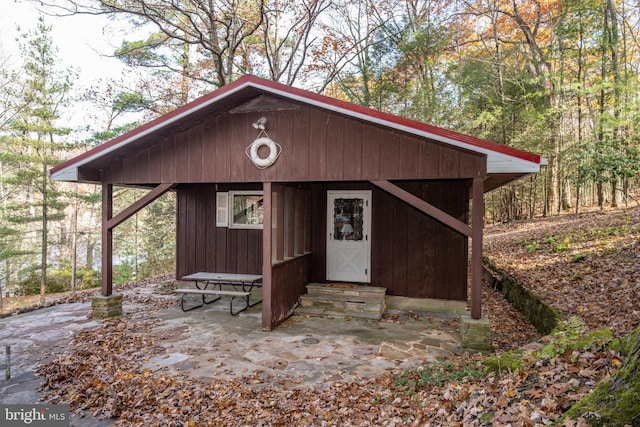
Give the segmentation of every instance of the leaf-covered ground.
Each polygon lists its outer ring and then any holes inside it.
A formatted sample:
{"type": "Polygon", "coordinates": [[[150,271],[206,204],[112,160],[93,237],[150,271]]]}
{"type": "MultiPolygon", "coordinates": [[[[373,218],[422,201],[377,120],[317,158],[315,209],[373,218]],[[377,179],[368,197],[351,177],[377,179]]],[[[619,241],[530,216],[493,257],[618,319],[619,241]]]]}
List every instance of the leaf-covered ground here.
{"type": "MultiPolygon", "coordinates": [[[[157,344],[147,332],[158,321],[152,310],[127,314],[124,318],[105,320],[101,327],[79,333],[68,353],[41,368],[43,388],[51,402],[69,402],[74,411],[88,410],[100,417],[115,417],[120,425],[203,426],[288,425],[393,426],[407,425],[458,426],[486,425],[523,426],[541,425],[560,419],[564,411],[617,369],[623,361],[623,356],[605,346],[612,336],[623,334],[639,324],[638,306],[639,209],[624,212],[598,213],[531,221],[491,228],[488,232],[486,255],[526,286],[562,311],[568,318],[561,331],[551,336],[541,337],[492,290],[484,290],[485,308],[492,320],[498,357],[466,354],[456,355],[416,370],[388,373],[375,379],[349,383],[335,382],[313,390],[284,390],[257,378],[205,383],[193,378],[180,378],[142,369],[143,361],[153,355],[157,344]]],[[[565,426],[589,426],[590,419],[563,420],[565,426]]]]}
{"type": "MultiPolygon", "coordinates": [[[[39,369],[44,381],[42,386],[51,402],[67,402],[77,412],[88,410],[98,417],[116,417],[119,425],[161,426],[204,425],[236,426],[255,425],[345,425],[371,426],[398,425],[534,425],[557,419],[567,407],[590,391],[599,380],[609,375],[621,361],[617,354],[602,347],[601,341],[578,348],[565,347],[563,338],[559,337],[545,347],[544,356],[524,356],[517,366],[506,358],[498,372],[485,372],[485,357],[477,355],[454,356],[417,370],[389,373],[374,379],[348,383],[337,382],[312,390],[286,390],[257,378],[215,381],[206,383],[193,378],[175,377],[141,368],[144,361],[152,355],[157,344],[148,332],[157,320],[147,311],[116,319],[105,320],[101,328],[79,332],[69,353],[39,369]]],[[[570,330],[579,331],[579,323],[570,330]]]]}
{"type": "Polygon", "coordinates": [[[578,315],[592,330],[608,325],[616,336],[627,333],[640,323],[640,207],[606,212],[592,212],[579,215],[568,215],[506,224],[488,229],[484,253],[499,267],[515,278],[521,284],[566,315],[578,315]]]}

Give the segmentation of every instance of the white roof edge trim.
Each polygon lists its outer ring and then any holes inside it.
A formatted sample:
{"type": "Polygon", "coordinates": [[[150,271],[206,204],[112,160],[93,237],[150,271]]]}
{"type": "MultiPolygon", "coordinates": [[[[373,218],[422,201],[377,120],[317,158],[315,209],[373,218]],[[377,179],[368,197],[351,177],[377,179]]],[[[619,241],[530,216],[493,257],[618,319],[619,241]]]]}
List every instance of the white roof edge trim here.
{"type": "Polygon", "coordinates": [[[78,168],[74,166],[70,166],[50,175],[50,179],[54,181],[74,182],[78,180],[78,168]]]}
{"type": "Polygon", "coordinates": [[[487,155],[487,173],[512,173],[516,172],[521,173],[536,173],[540,171],[540,165],[537,163],[515,157],[502,153],[493,152],[487,155]]]}

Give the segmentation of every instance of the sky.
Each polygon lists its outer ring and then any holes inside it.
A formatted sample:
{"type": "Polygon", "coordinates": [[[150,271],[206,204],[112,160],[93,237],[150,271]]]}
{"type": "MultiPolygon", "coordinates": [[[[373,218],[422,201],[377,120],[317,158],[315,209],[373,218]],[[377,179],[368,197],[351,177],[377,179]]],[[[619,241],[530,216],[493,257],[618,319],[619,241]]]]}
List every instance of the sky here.
{"type": "MultiPolygon", "coordinates": [[[[91,75],[103,75],[118,71],[118,60],[102,56],[113,51],[115,44],[119,44],[121,37],[108,27],[113,26],[107,18],[102,16],[83,16],[55,17],[43,15],[45,19],[45,23],[52,26],[52,37],[59,50],[64,63],[82,69],[85,78],[91,75]]],[[[41,14],[36,8],[34,3],[21,0],[0,0],[0,41],[3,51],[12,55],[17,54],[15,40],[20,33],[35,29],[38,18],[41,14]]]]}
{"type": "MultiPolygon", "coordinates": [[[[17,66],[22,62],[16,39],[19,35],[35,29],[40,15],[45,16],[45,23],[52,27],[51,36],[59,52],[60,69],[72,68],[80,75],[74,87],[77,91],[89,87],[101,78],[112,78],[117,80],[124,76],[125,66],[117,59],[108,57],[124,39],[125,33],[122,26],[104,16],[79,15],[66,17],[58,17],[43,15],[38,11],[34,2],[22,0],[0,0],[0,58],[8,58],[10,65],[17,66]]],[[[87,120],[84,107],[70,113],[68,120],[71,126],[81,126],[83,121],[87,120]]]]}

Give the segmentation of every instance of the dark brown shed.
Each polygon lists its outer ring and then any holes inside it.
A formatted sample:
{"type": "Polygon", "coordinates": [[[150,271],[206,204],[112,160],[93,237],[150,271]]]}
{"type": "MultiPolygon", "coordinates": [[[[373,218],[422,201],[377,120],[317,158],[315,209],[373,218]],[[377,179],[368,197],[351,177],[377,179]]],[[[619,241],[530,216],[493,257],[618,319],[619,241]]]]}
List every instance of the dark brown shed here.
{"type": "Polygon", "coordinates": [[[389,295],[454,300],[467,299],[468,238],[472,238],[472,318],[481,316],[483,193],[525,175],[538,172],[542,159],[536,155],[252,76],[245,77],[51,169],[53,180],[101,184],[103,197],[102,295],[112,295],[112,229],[166,191],[177,191],[177,226],[176,277],[200,271],[263,275],[263,328],[271,330],[290,315],[309,282],[346,281],[385,287],[389,295]],[[112,214],[113,185],[132,185],[151,188],[149,194],[113,218],[112,214]]]}

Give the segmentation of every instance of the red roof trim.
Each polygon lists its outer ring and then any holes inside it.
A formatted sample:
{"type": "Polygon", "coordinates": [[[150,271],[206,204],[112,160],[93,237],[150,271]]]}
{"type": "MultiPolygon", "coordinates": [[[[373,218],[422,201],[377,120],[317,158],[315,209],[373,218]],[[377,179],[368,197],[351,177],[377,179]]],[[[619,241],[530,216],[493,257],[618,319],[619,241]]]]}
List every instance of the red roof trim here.
{"type": "Polygon", "coordinates": [[[261,87],[281,92],[285,95],[290,95],[342,110],[403,127],[413,130],[423,132],[486,150],[507,155],[538,164],[540,164],[540,155],[520,150],[449,130],[358,105],[319,94],[250,75],[245,75],[236,81],[155,119],[143,125],[73,158],[51,169],[51,174],[60,171],[110,148],[144,133],[173,119],[212,101],[226,94],[244,86],[261,87]]]}

